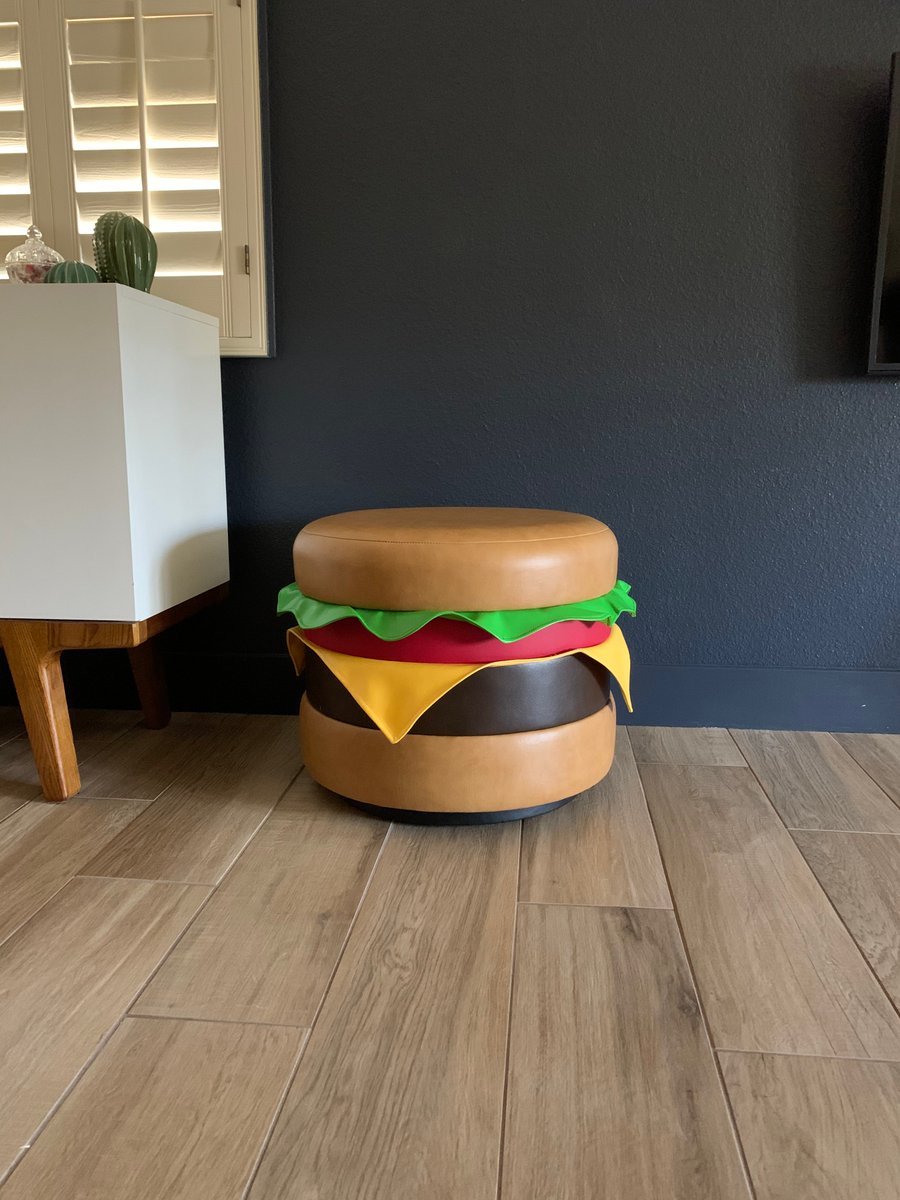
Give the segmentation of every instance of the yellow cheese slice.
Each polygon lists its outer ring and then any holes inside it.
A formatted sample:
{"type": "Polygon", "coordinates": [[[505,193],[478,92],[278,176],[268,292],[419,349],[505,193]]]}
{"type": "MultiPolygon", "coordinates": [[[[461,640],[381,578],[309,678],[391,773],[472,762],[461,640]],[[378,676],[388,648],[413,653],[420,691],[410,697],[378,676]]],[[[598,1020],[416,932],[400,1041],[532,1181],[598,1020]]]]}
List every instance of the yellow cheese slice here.
{"type": "Polygon", "coordinates": [[[303,647],[307,646],[319,656],[391,743],[398,743],[419,719],[435,702],[468,677],[482,670],[525,662],[543,661],[582,653],[610,671],[621,688],[628,710],[632,711],[630,695],[630,656],[624,636],[615,624],[608,639],[597,647],[577,649],[543,659],[511,659],[493,663],[453,664],[419,663],[369,659],[344,654],[320,647],[306,640],[302,629],[296,627],[288,631],[288,647],[298,674],[302,668],[305,655],[303,647]]]}

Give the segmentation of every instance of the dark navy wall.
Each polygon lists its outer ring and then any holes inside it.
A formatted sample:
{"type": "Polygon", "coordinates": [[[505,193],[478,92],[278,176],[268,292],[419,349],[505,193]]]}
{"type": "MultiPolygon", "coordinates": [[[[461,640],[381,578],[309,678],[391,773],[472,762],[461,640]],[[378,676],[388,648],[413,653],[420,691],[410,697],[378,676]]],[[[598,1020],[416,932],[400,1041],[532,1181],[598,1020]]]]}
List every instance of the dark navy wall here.
{"type": "Polygon", "coordinates": [[[621,575],[633,583],[640,616],[624,626],[637,661],[641,719],[886,728],[900,719],[900,519],[900,384],[863,376],[891,51],[900,49],[900,13],[894,0],[759,0],[746,6],[699,0],[649,4],[620,0],[268,0],[278,358],[223,363],[234,584],[228,608],[169,640],[181,700],[280,708],[293,702],[293,683],[281,659],[283,625],[272,613],[276,587],[289,580],[291,536],[307,520],[330,511],[379,505],[520,504],[574,509],[605,518],[621,539],[621,575]]]}

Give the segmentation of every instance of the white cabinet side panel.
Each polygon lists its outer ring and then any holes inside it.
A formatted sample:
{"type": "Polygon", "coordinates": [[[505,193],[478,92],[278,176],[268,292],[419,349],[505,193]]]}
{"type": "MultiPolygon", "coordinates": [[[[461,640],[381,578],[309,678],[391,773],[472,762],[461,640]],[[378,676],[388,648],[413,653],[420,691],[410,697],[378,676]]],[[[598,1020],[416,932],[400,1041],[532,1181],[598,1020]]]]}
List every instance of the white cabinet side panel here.
{"type": "Polygon", "coordinates": [[[44,286],[12,284],[0,288],[0,320],[7,363],[0,380],[0,617],[64,619],[133,619],[133,597],[122,406],[114,289],[96,285],[44,286]]]}
{"type": "Polygon", "coordinates": [[[217,325],[213,320],[164,304],[147,304],[146,298],[118,287],[123,387],[125,402],[125,432],[137,618],[143,619],[228,580],[229,575],[220,364],[217,325]]]}

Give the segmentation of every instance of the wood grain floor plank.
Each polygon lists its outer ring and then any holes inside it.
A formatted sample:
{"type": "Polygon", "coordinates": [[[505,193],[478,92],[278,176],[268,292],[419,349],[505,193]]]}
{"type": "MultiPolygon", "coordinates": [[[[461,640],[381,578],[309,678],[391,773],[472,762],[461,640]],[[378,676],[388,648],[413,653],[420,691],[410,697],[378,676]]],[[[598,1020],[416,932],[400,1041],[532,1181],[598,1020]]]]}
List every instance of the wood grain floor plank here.
{"type": "MultiPolygon", "coordinates": [[[[18,736],[0,746],[0,819],[17,810],[24,802],[41,797],[41,790],[33,757],[27,737],[20,731],[18,736]]],[[[111,710],[76,710],[70,715],[78,762],[86,764],[107,747],[113,746],[138,720],[138,713],[111,710]]]]}
{"type": "Polygon", "coordinates": [[[830,734],[735,730],[733,736],[776,809],[790,828],[805,828],[892,833],[900,833],[900,810],[830,734]]]}
{"type": "Polygon", "coordinates": [[[141,719],[140,712],[132,710],[90,709],[75,709],[70,714],[74,740],[80,762],[87,762],[136,728],[141,719]]]}
{"type": "Polygon", "coordinates": [[[0,706],[0,746],[15,738],[23,735],[25,731],[20,710],[14,706],[0,706]]]}
{"type": "Polygon", "coordinates": [[[900,805],[900,734],[836,734],[833,735],[846,752],[859,764],[892,799],[896,805],[900,805]]]}
{"type": "Polygon", "coordinates": [[[710,766],[744,766],[744,761],[727,729],[719,728],[674,728],[630,726],[628,732],[637,763],[663,763],[681,765],[710,766]]]}
{"type": "Polygon", "coordinates": [[[329,795],[304,772],[279,803],[133,1009],[136,1013],[228,1020],[267,1022],[311,1026],[389,826],[329,795]]]}
{"type": "Polygon", "coordinates": [[[673,915],[664,911],[525,905],[519,910],[501,1200],[588,1200],[608,1196],[621,1200],[748,1200],[749,1194],[728,1112],[673,915]]]}
{"type": "Polygon", "coordinates": [[[8,1167],[116,1022],[207,896],[208,888],[122,880],[74,879],[0,948],[0,1079],[0,1173],[8,1167]]]}
{"type": "Polygon", "coordinates": [[[647,765],[640,771],[692,964],[716,1044],[720,1048],[861,1057],[900,1059],[900,1020],[798,850],[747,768],[699,768],[647,765]]]}
{"type": "Polygon", "coordinates": [[[200,713],[175,713],[166,729],[153,730],[140,727],[132,729],[129,736],[82,765],[82,794],[89,796],[154,800],[217,743],[215,739],[230,727],[239,728],[242,717],[228,714],[200,713]]]}
{"type": "Polygon", "coordinates": [[[84,875],[156,879],[215,884],[227,870],[300,770],[295,718],[278,716],[231,717],[216,731],[197,743],[192,760],[183,766],[177,781],[84,867],[84,875]]]}
{"type": "Polygon", "coordinates": [[[77,797],[63,804],[53,804],[41,801],[28,802],[0,825],[0,943],[69,880],[95,853],[141,812],[145,804],[136,801],[88,800],[77,797]]]}
{"type": "Polygon", "coordinates": [[[520,900],[532,902],[670,908],[671,901],[634,758],[625,728],[618,728],[615,760],[607,778],[571,803],[537,820],[524,822],[520,900]]]}
{"type": "Polygon", "coordinates": [[[252,1199],[381,1200],[496,1200],[519,838],[518,822],[495,826],[444,828],[393,827],[250,1194],[252,1199]]]}
{"type": "Polygon", "coordinates": [[[800,831],[793,835],[803,855],[896,1005],[900,1006],[900,838],[894,835],[852,834],[800,831]]]}
{"type": "Polygon", "coordinates": [[[19,1165],[3,1190],[4,1200],[31,1200],[39,1196],[87,1196],[112,1200],[240,1200],[299,1051],[305,1031],[263,1026],[190,1021],[125,1019],[19,1165]]]}
{"type": "Polygon", "coordinates": [[[6,819],[31,800],[35,799],[41,795],[40,788],[23,786],[13,784],[7,788],[2,778],[2,767],[0,767],[0,823],[6,819]]]}
{"type": "MultiPolygon", "coordinates": [[[[136,725],[140,719],[140,713],[128,710],[96,709],[75,709],[70,714],[71,725],[79,762],[86,762],[113,745],[136,725]]],[[[5,748],[12,754],[15,749],[15,759],[21,772],[21,778],[37,783],[38,775],[32,757],[28,752],[30,748],[24,729],[20,729],[15,748],[7,744],[5,748]]]]}
{"type": "Polygon", "coordinates": [[[900,1190],[900,1064],[800,1057],[721,1053],[721,1063],[758,1200],[897,1200],[900,1190]]]}

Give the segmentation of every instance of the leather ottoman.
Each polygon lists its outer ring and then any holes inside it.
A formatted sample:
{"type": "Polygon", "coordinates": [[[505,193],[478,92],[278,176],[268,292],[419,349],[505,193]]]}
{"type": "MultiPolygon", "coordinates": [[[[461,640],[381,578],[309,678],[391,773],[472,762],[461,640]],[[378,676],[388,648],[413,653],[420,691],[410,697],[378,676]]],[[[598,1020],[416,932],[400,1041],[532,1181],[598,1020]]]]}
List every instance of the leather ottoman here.
{"type": "Polygon", "coordinates": [[[308,771],[322,785],[388,818],[436,823],[479,823],[531,816],[559,806],[604,777],[612,762],[615,740],[615,702],[609,690],[612,673],[628,704],[629,656],[616,618],[635,609],[628,585],[617,580],[617,539],[603,523],[586,516],[542,510],[455,508],[373,510],[341,514],[314,521],[301,530],[294,544],[295,583],[281,590],[278,609],[297,617],[287,639],[297,670],[306,669],[306,691],[301,704],[301,746],[308,771]]]}

